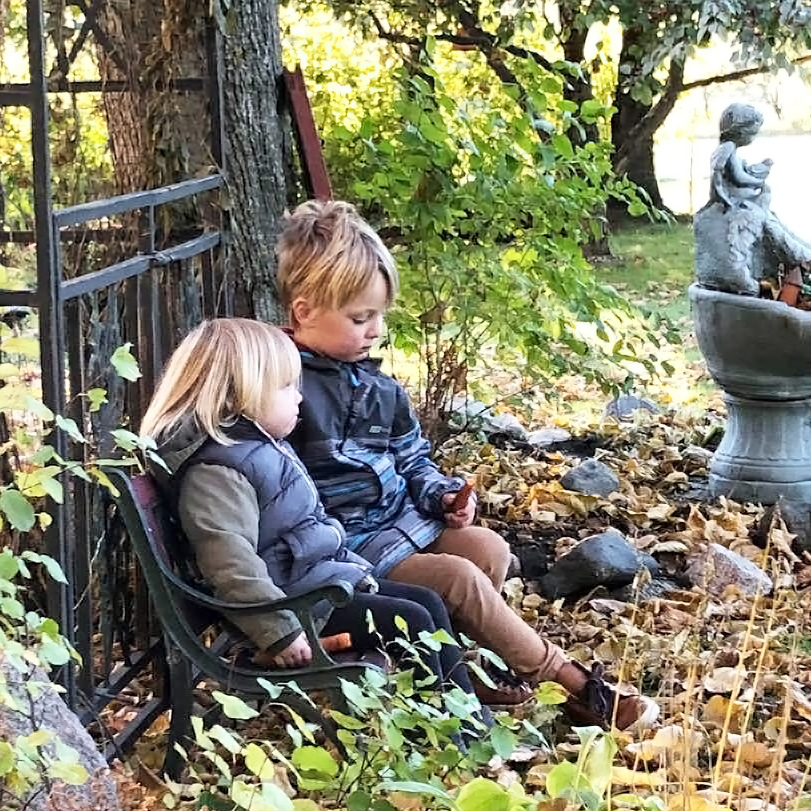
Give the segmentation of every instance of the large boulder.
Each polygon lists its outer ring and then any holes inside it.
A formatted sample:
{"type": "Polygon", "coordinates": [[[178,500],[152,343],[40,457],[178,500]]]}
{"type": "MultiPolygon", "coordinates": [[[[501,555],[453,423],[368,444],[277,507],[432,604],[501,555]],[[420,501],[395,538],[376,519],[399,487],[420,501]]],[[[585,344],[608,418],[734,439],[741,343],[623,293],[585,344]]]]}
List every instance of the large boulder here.
{"type": "Polygon", "coordinates": [[[646,566],[656,567],[655,561],[648,556],[642,556],[617,529],[610,529],[605,532],[586,538],[559,559],[539,581],[541,591],[549,600],[561,597],[578,597],[599,586],[614,589],[630,584],[641,567],[646,566]]]}
{"type": "Polygon", "coordinates": [[[64,761],[73,759],[84,767],[90,778],[80,785],[71,785],[63,780],[49,778],[42,785],[33,787],[24,797],[17,798],[26,811],[53,811],[58,808],[73,811],[121,811],[115,783],[105,760],[98,751],[94,742],[77,717],[66,705],[45,672],[37,667],[21,673],[6,657],[0,657],[0,680],[5,681],[4,690],[20,710],[6,704],[0,704],[0,738],[14,745],[38,729],[48,733],[50,740],[42,745],[41,750],[51,760],[64,761]],[[63,747],[69,747],[73,751],[66,755],[63,747]]]}

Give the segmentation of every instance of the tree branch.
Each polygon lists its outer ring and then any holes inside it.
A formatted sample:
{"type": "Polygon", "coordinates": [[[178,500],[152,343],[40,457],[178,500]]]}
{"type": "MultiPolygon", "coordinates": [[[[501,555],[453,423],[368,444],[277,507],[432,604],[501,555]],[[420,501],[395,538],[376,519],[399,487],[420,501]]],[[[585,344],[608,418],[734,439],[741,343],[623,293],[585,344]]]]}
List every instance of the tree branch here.
{"type": "Polygon", "coordinates": [[[616,152],[614,162],[614,169],[617,175],[623,175],[627,170],[629,157],[636,145],[650,138],[663,123],[673,108],[684,87],[683,83],[685,62],[683,57],[673,59],[665,88],[659,99],[631,130],[623,140],[623,144],[616,152]]]}
{"type": "MultiPolygon", "coordinates": [[[[764,65],[759,67],[744,69],[727,74],[707,78],[690,82],[683,85],[682,90],[686,91],[702,87],[710,86],[716,84],[740,80],[755,75],[764,73],[769,71],[770,67],[764,65]]],[[[811,62],[811,54],[808,54],[789,61],[794,65],[799,65],[807,62],[811,62]]]]}
{"type": "MultiPolygon", "coordinates": [[[[465,35],[461,36],[441,33],[434,35],[435,39],[462,45],[473,45],[482,53],[488,66],[505,86],[514,86],[518,93],[518,104],[533,124],[534,130],[540,139],[546,138],[546,133],[534,126],[534,122],[538,116],[526,91],[515,74],[507,65],[499,54],[499,50],[507,51],[523,58],[531,58],[554,73],[554,67],[541,55],[514,46],[500,47],[497,37],[483,30],[472,13],[468,11],[461,11],[459,16],[465,35]]],[[[415,38],[386,29],[374,13],[370,11],[370,17],[380,37],[384,40],[413,47],[422,47],[422,42],[415,38]]]]}

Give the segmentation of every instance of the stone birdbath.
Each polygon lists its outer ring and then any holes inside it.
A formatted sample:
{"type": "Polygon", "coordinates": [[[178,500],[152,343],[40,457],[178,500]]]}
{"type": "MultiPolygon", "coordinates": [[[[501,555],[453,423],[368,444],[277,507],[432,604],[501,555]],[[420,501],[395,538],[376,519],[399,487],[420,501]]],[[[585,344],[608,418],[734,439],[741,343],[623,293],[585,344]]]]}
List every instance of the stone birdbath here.
{"type": "Polygon", "coordinates": [[[791,284],[805,267],[811,267],[811,245],[790,232],[770,210],[770,191],[766,181],[772,161],[749,165],[737,153],[737,147],[752,142],[763,121],[759,111],[748,105],[732,104],[721,115],[719,145],[711,160],[710,201],[694,216],[696,280],[689,289],[696,338],[713,380],[723,389],[728,412],[726,432],[709,466],[709,486],[712,496],[724,495],[737,500],[772,504],[781,498],[811,503],[811,312],[789,305],[791,284]]]}

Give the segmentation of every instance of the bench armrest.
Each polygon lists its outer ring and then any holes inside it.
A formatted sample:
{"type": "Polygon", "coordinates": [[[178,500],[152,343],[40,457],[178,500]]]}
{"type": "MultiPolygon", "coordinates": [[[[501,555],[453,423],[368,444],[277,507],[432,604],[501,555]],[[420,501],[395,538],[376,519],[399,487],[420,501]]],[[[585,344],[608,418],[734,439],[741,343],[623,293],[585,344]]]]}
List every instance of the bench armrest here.
{"type": "Polygon", "coordinates": [[[272,600],[253,602],[235,602],[223,600],[201,591],[168,570],[164,570],[163,574],[176,588],[182,592],[184,597],[200,605],[221,613],[228,612],[249,616],[274,611],[291,610],[298,614],[301,611],[308,612],[316,602],[326,599],[335,607],[340,607],[349,603],[352,599],[354,591],[349,583],[342,581],[316,588],[296,596],[272,600]]]}

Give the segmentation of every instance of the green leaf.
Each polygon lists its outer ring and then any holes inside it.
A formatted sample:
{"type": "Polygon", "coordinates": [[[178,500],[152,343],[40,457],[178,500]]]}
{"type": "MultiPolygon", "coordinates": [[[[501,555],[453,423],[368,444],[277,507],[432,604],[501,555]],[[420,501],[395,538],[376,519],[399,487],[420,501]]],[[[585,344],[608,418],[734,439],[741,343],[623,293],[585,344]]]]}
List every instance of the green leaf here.
{"type": "Polygon", "coordinates": [[[61,415],[56,415],[55,421],[57,426],[62,430],[69,435],[72,440],[79,443],[86,443],[86,440],[79,429],[76,423],[73,419],[64,417],[61,415]]]}
{"type": "Polygon", "coordinates": [[[546,790],[548,795],[553,799],[561,796],[566,792],[576,792],[581,788],[585,787],[585,781],[578,767],[575,763],[568,761],[563,761],[552,768],[546,778],[546,790]]]}
{"type": "Polygon", "coordinates": [[[297,749],[292,753],[291,761],[299,770],[314,771],[329,776],[335,776],[338,772],[339,767],[337,763],[327,751],[321,747],[304,746],[297,749]]]}
{"type": "Polygon", "coordinates": [[[340,726],[346,729],[355,730],[362,730],[367,725],[362,721],[331,708],[329,712],[330,717],[340,726]]]}
{"type": "Polygon", "coordinates": [[[423,795],[430,796],[452,802],[452,797],[446,790],[428,783],[416,781],[401,781],[385,780],[380,782],[378,788],[383,791],[400,792],[410,794],[423,795]]]}
{"type": "Polygon", "coordinates": [[[70,659],[70,650],[66,647],[64,643],[45,637],[37,648],[37,653],[40,659],[45,663],[55,666],[60,666],[67,663],[70,659]]]}
{"type": "Polygon", "coordinates": [[[89,411],[92,413],[99,411],[102,405],[108,402],[107,391],[101,388],[91,388],[85,393],[90,402],[89,411]]]}
{"type": "Polygon", "coordinates": [[[59,779],[70,785],[83,785],[89,778],[88,772],[82,764],[75,762],[60,762],[58,761],[51,764],[48,769],[48,773],[52,778],[59,779]]]}
{"type": "Polygon", "coordinates": [[[511,730],[504,726],[498,724],[491,727],[491,740],[495,753],[505,760],[512,754],[515,749],[517,742],[516,736],[511,730]]]}
{"type": "Polygon", "coordinates": [[[215,690],[211,692],[213,697],[223,707],[223,711],[227,717],[237,720],[245,720],[257,717],[259,713],[248,705],[239,697],[228,695],[220,691],[215,690]]]}
{"type": "Polygon", "coordinates": [[[13,354],[22,355],[34,359],[38,359],[40,351],[39,341],[35,338],[31,337],[14,336],[7,339],[2,342],[2,350],[4,354],[13,354]]]}
{"type": "Polygon", "coordinates": [[[508,811],[510,804],[510,796],[506,790],[498,784],[491,780],[479,777],[465,784],[460,790],[456,799],[456,808],[460,811],[508,811]]]}
{"type": "Polygon", "coordinates": [[[35,522],[35,515],[33,507],[30,503],[18,490],[7,488],[0,493],[0,509],[6,517],[14,529],[26,532],[32,528],[35,522]]]}
{"type": "Polygon", "coordinates": [[[280,787],[270,782],[263,783],[260,787],[250,785],[237,778],[231,785],[229,795],[236,804],[247,811],[294,811],[294,807],[291,801],[280,787]]]}
{"type": "Polygon", "coordinates": [[[0,553],[0,580],[11,581],[20,572],[19,563],[17,559],[10,549],[6,547],[0,553]]]}
{"type": "Polygon", "coordinates": [[[219,725],[215,725],[209,728],[209,734],[211,738],[217,741],[230,753],[236,755],[242,751],[242,743],[237,739],[233,733],[219,725]]]}
{"type": "Polygon", "coordinates": [[[110,359],[112,365],[119,376],[129,381],[134,381],[142,376],[137,361],[130,351],[132,344],[128,342],[116,349],[110,359]]]}
{"type": "MultiPolygon", "coordinates": [[[[102,469],[94,466],[89,471],[90,475],[96,479],[113,497],[117,497],[120,494],[117,488],[102,469]]],[[[115,460],[120,462],[123,460],[115,460]]],[[[128,462],[125,466],[129,466],[128,462]]]]}
{"type": "Polygon", "coordinates": [[[604,794],[611,782],[613,761],[617,751],[617,745],[613,737],[599,729],[595,734],[591,736],[585,744],[580,757],[584,758],[582,770],[590,786],[601,798],[604,794]]]}
{"type": "Polygon", "coordinates": [[[63,584],[67,584],[67,579],[59,563],[52,557],[42,553],[38,553],[31,550],[24,550],[21,554],[22,558],[41,565],[45,568],[49,576],[55,581],[63,584]]]}
{"type": "Polygon", "coordinates": [[[6,741],[0,741],[0,775],[4,775],[9,773],[13,769],[15,761],[15,752],[11,744],[6,741]]]}
{"type": "Polygon", "coordinates": [[[556,151],[564,158],[569,159],[574,158],[574,151],[571,142],[567,136],[561,133],[558,133],[552,137],[551,142],[556,151]]]}
{"type": "Polygon", "coordinates": [[[250,742],[245,747],[243,752],[245,765],[247,769],[261,780],[273,779],[275,772],[274,764],[264,749],[254,742],[250,742]]]}
{"type": "Polygon", "coordinates": [[[258,677],[257,681],[267,692],[271,700],[275,701],[279,698],[284,690],[284,688],[278,685],[272,683],[263,677],[258,677]]]}
{"type": "Polygon", "coordinates": [[[25,408],[43,421],[48,422],[52,421],[54,418],[54,412],[39,400],[31,396],[26,394],[24,402],[25,408]]]}
{"type": "Polygon", "coordinates": [[[563,686],[555,682],[546,681],[541,683],[536,687],[535,696],[538,702],[544,705],[556,705],[565,703],[568,699],[568,693],[563,686]]]}

